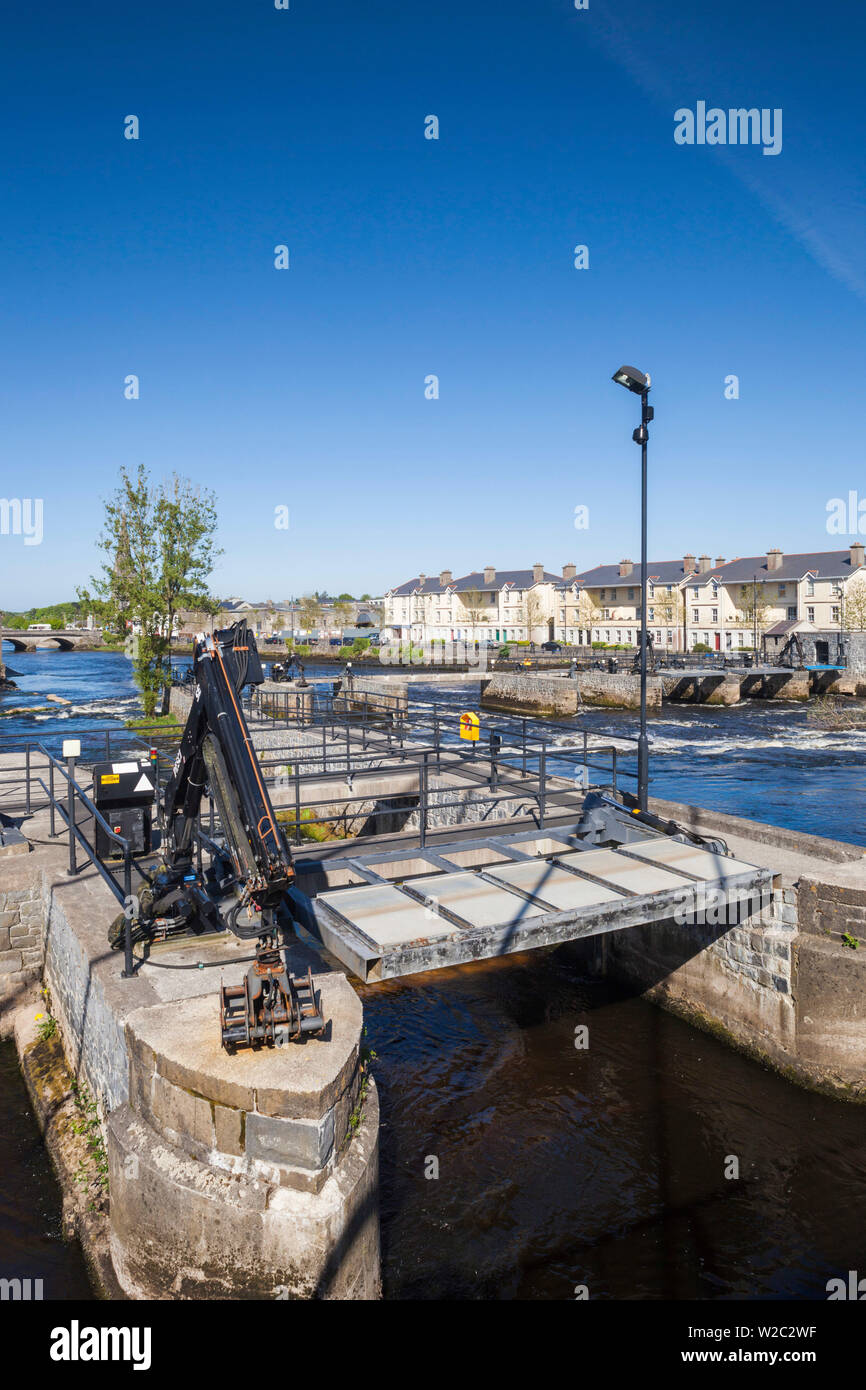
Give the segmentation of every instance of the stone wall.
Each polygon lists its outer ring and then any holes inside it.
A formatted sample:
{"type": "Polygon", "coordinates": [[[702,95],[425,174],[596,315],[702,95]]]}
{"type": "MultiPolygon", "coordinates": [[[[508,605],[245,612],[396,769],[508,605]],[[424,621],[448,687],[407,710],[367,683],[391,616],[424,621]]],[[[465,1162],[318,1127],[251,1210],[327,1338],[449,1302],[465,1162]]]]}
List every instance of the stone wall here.
{"type": "MultiPolygon", "coordinates": [[[[483,708],[536,715],[567,717],[577,713],[581,704],[619,708],[640,708],[640,676],[631,674],[590,671],[580,671],[577,678],[499,673],[481,682],[481,704],[483,708]]],[[[659,677],[649,677],[647,683],[647,706],[655,711],[661,707],[662,687],[659,677]]]]}
{"type": "Polygon", "coordinates": [[[770,898],[717,913],[710,907],[703,921],[637,927],[602,938],[586,949],[596,968],[802,1084],[847,1099],[866,1101],[866,949],[866,883],[862,848],[683,806],[651,800],[649,808],[703,833],[724,834],[737,857],[782,869],[770,898]]]}
{"type": "Polygon", "coordinates": [[[170,947],[170,970],[145,967],[123,980],[121,954],[109,950],[105,936],[119,904],[90,865],[67,878],[65,843],[44,842],[29,855],[0,862],[0,888],[8,917],[7,968],[0,973],[10,1017],[33,1003],[44,956],[44,978],[69,1070],[95,1096],[103,1128],[110,1171],[109,1237],[114,1270],[125,1294],[133,1298],[373,1298],[378,1296],[378,1107],[375,1086],[361,1057],[362,1004],[341,971],[329,972],[297,942],[289,943],[289,970],[303,974],[311,962],[327,1025],[324,1035],[274,1050],[241,1049],[232,1057],[220,1046],[219,982],[237,983],[248,966],[222,937],[170,947]],[[198,969],[201,959],[211,959],[220,969],[198,969]]]}
{"type": "Polygon", "coordinates": [[[41,871],[24,856],[16,855],[0,859],[0,1032],[8,1031],[11,1011],[27,998],[34,994],[42,973],[44,924],[45,913],[41,871]]]}
{"type": "Polygon", "coordinates": [[[130,1103],[113,1110],[108,1123],[112,1218],[112,1256],[123,1286],[134,1297],[251,1298],[374,1298],[378,1296],[377,1156],[378,1104],[375,1086],[360,1058],[361,1004],[340,975],[320,980],[323,1010],[331,1022],[334,1047],[326,1059],[314,1042],[256,1055],[257,1066],[248,1065],[249,1055],[215,1055],[209,1043],[218,1022],[215,998],[193,999],[181,1015],[173,1003],[131,1013],[125,1025],[130,1062],[130,1103]],[[209,1223],[218,1223],[218,1238],[203,1237],[209,1223]]]}

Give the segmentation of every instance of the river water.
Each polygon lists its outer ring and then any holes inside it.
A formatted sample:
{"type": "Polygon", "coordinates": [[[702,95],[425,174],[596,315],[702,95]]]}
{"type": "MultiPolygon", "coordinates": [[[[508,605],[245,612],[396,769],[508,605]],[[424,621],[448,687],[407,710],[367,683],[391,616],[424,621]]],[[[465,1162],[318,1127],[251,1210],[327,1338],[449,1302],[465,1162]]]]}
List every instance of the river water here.
{"type": "MultiPolygon", "coordinates": [[[[361,989],[382,1104],[381,1185],[384,1288],[387,1298],[571,1298],[580,1284],[595,1298],[824,1298],[826,1280],[862,1267],[866,1214],[866,1111],[802,1091],[653,1007],[585,976],[578,947],[563,947],[361,989]],[[589,1049],[575,1049],[575,1027],[589,1026],[589,1049]],[[739,1179],[724,1176],[730,1155],[739,1159],[739,1179]]],[[[733,709],[668,708],[651,722],[651,792],[866,845],[866,731],[828,732],[801,706],[756,703],[733,709]]],[[[73,702],[53,712],[0,720],[3,735],[58,738],[71,721],[110,727],[139,708],[127,658],[100,653],[7,653],[20,689],[2,698],[6,705],[40,704],[49,690],[73,702]]],[[[0,1230],[0,1274],[28,1241],[37,1252],[45,1238],[45,1219],[21,1220],[4,1209],[0,1230]]],[[[610,738],[637,733],[634,716],[594,710],[573,722],[610,738]]],[[[477,688],[421,685],[412,692],[456,713],[476,704],[477,688]]],[[[10,1103],[5,1072],[0,1097],[0,1127],[25,1138],[31,1131],[19,1099],[10,1103]]],[[[80,1264],[74,1247],[68,1251],[67,1289],[74,1288],[80,1264]]]]}

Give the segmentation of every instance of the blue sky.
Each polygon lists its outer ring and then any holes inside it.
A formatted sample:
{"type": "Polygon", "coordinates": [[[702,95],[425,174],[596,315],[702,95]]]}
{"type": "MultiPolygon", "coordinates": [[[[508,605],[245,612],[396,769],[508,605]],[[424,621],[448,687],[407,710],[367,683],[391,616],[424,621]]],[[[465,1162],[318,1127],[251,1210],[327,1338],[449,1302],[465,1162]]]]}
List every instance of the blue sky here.
{"type": "Polygon", "coordinates": [[[212,581],[215,593],[278,598],[319,588],[377,592],[420,571],[597,564],[639,555],[639,452],[631,441],[638,403],[609,380],[622,361],[652,372],[650,549],[653,559],[706,550],[713,556],[833,548],[848,542],[825,533],[827,499],[866,487],[864,472],[864,154],[861,95],[866,33],[858,5],[734,1],[721,7],[567,0],[444,0],[432,7],[399,0],[292,0],[289,12],[260,0],[180,0],[172,5],[51,4],[5,16],[0,111],[2,147],[2,495],[43,498],[43,543],[0,534],[0,609],[61,600],[94,571],[102,504],[120,468],[144,462],[156,478],[177,470],[217,492],[225,555],[212,581]],[[676,146],[673,111],[697,104],[783,109],[783,152],[770,158],[757,147],[676,146]],[[140,117],[140,140],[123,139],[125,115],[140,117]],[[291,269],[274,269],[274,246],[289,245],[291,269]],[[140,400],[123,399],[127,374],[140,376],[140,400]],[[574,245],[589,246],[589,270],[573,268],[574,245]],[[426,115],[439,116],[440,140],[424,140],[426,115]],[[589,530],[574,530],[575,506],[589,506],[589,530]],[[739,376],[740,399],[724,399],[726,375],[739,376]],[[440,377],[439,400],[424,399],[427,375],[440,377]],[[276,507],[290,507],[290,529],[274,528],[276,507]]]}

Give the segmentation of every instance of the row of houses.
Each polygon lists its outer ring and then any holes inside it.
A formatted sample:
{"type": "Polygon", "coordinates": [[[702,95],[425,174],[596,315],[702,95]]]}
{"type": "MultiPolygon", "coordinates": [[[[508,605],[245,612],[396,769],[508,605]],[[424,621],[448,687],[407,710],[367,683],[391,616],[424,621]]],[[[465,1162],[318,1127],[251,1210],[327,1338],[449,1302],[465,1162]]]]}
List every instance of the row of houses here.
{"type": "MultiPolygon", "coordinates": [[[[687,553],[680,559],[647,564],[647,624],[657,647],[688,651],[699,645],[720,652],[759,647],[762,637],[784,638],[792,632],[859,630],[866,628],[866,569],[863,544],[856,543],[844,550],[786,555],[776,547],[759,556],[726,558],[687,553]]],[[[626,560],[578,573],[573,563],[555,575],[538,563],[529,569],[498,571],[492,566],[455,579],[447,569],[434,578],[422,574],[387,591],[383,601],[382,636],[394,640],[486,640],[495,642],[555,640],[580,647],[594,642],[635,644],[641,624],[641,566],[626,560]]]]}
{"type": "Polygon", "coordinates": [[[325,599],[317,601],[305,599],[253,602],[235,596],[221,601],[219,610],[214,616],[198,611],[186,610],[177,615],[175,626],[176,636],[187,641],[199,632],[224,629],[241,619],[245,620],[258,639],[276,638],[315,641],[364,635],[378,628],[381,615],[381,600],[362,601],[325,599]]]}

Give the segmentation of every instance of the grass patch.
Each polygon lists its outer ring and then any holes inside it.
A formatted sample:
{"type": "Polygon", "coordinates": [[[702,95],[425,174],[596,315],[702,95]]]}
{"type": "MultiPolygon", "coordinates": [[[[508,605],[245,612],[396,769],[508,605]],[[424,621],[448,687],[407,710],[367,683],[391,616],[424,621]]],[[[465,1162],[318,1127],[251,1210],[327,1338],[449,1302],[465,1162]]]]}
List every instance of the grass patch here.
{"type": "MultiPolygon", "coordinates": [[[[301,810],[300,839],[321,843],[321,842],[347,838],[343,828],[333,823],[313,821],[313,811],[309,808],[301,810]]],[[[288,835],[293,837],[296,833],[298,824],[294,810],[281,810],[275,812],[276,818],[288,835]]]]}
{"type": "Polygon", "coordinates": [[[172,732],[182,733],[184,725],[180,723],[174,714],[158,716],[142,717],[125,721],[125,726],[130,729],[141,730],[151,728],[155,731],[172,732]]]}

